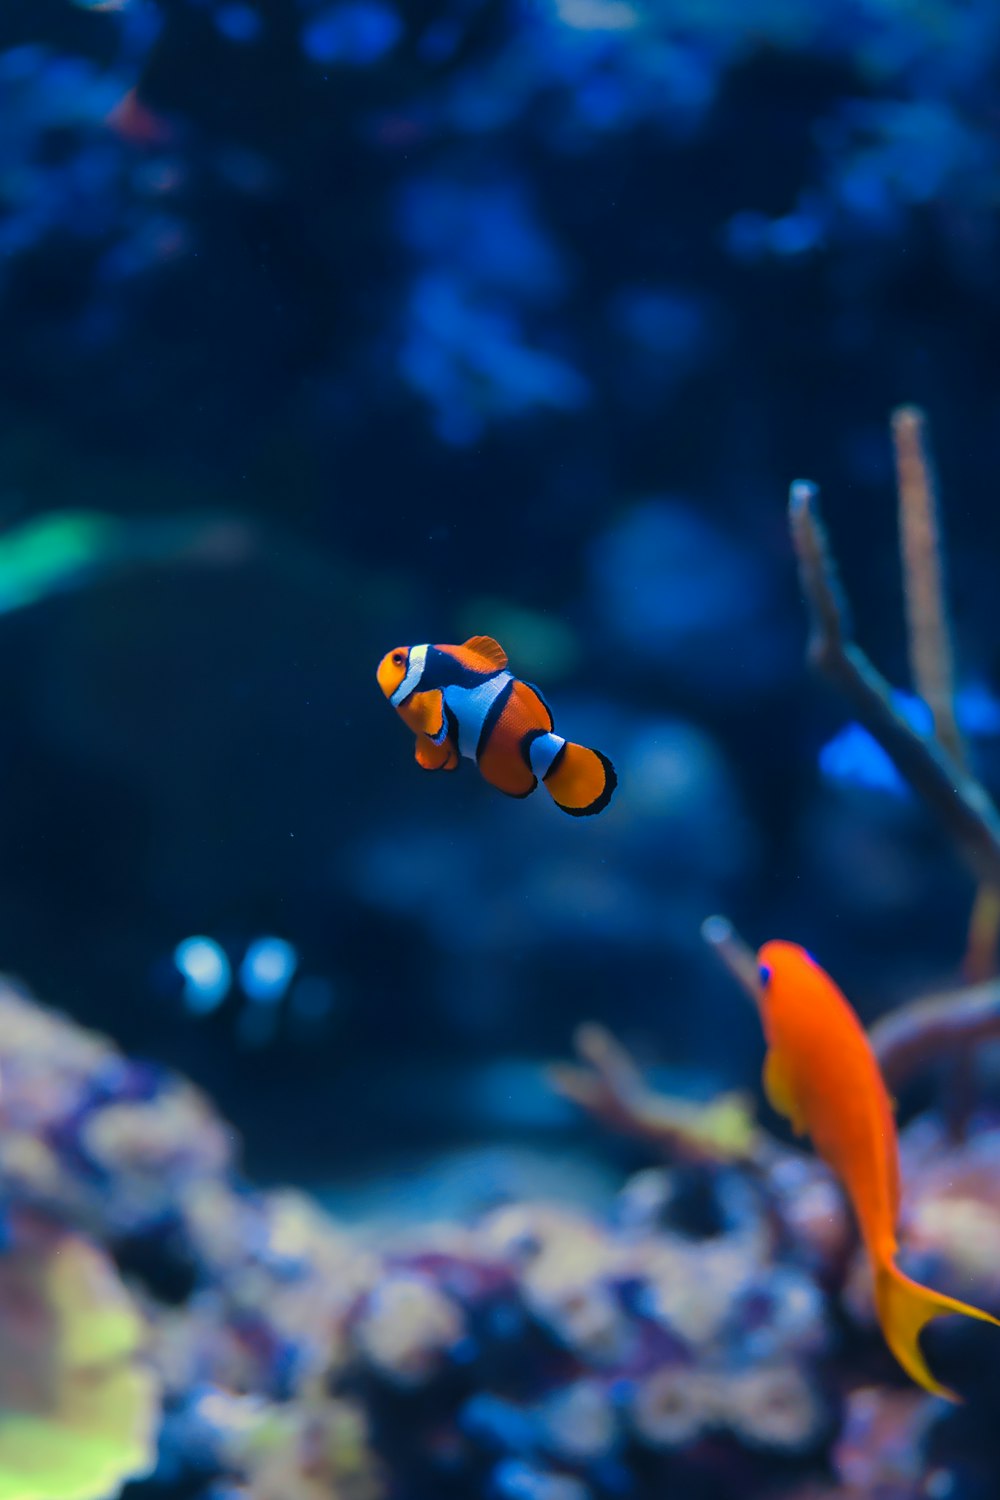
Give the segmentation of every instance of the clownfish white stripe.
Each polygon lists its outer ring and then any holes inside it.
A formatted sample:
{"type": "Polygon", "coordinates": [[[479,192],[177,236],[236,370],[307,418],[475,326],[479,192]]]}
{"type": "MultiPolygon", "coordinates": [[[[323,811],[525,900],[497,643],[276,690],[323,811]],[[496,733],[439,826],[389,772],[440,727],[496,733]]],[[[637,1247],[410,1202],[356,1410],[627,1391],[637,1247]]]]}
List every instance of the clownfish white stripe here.
{"type": "Polygon", "coordinates": [[[502,671],[472,689],[450,684],[444,691],[445,702],[453,714],[458,725],[458,745],[459,755],[475,760],[484,722],[495,701],[513,679],[510,672],[502,671]]]}
{"type": "Polygon", "coordinates": [[[562,737],[550,731],[534,738],[530,743],[528,754],[531,770],[539,780],[543,780],[556,757],[567,741],[562,737]]]}
{"type": "Polygon", "coordinates": [[[425,668],[428,644],[416,645],[410,649],[406,673],[403,680],[393,693],[390,699],[391,704],[398,708],[417,688],[425,668]]]}

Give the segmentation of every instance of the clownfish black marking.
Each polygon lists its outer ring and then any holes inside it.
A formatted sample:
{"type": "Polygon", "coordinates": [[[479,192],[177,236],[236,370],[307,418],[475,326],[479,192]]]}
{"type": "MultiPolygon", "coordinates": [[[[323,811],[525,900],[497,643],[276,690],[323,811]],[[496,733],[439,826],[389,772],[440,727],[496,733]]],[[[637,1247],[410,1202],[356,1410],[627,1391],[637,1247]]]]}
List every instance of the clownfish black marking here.
{"type": "Polygon", "coordinates": [[[612,763],[599,752],[571,742],[554,733],[551,711],[537,688],[515,678],[507,668],[507,655],[492,637],[476,636],[459,645],[420,645],[397,648],[384,656],[376,672],[379,687],[417,737],[415,756],[419,766],[431,771],[456,769],[462,756],[476,761],[483,778],[511,797],[526,798],[541,780],[559,808],[573,816],[590,816],[603,810],[610,801],[618,781],[612,763]]]}

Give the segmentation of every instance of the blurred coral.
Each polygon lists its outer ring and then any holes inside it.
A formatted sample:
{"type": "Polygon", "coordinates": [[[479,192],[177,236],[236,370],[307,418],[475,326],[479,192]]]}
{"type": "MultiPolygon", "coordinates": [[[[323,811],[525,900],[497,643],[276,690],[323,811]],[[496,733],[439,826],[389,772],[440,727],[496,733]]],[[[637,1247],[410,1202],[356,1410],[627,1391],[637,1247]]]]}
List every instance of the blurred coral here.
{"type": "Polygon", "coordinates": [[[159,1409],[159,1381],[141,1355],[146,1336],[142,1321],[106,1254],[81,1237],[22,1213],[13,1217],[0,1268],[0,1494],[7,1500],[101,1500],[129,1479],[147,1473],[155,1464],[159,1409]]]}
{"type": "Polygon", "coordinates": [[[202,1399],[198,1413],[211,1429],[225,1468],[244,1477],[239,1492],[251,1500],[351,1500],[377,1500],[385,1493],[363,1413],[352,1403],[330,1399],[309,1399],[270,1407],[247,1398],[213,1396],[202,1399]]]}
{"type": "Polygon", "coordinates": [[[427,1277],[410,1274],[390,1274],[365,1298],[355,1326],[355,1339],[361,1355],[373,1369],[400,1386],[420,1385],[433,1377],[445,1357],[462,1340],[465,1330],[462,1310],[427,1277]]]}
{"type": "Polygon", "coordinates": [[[990,1306],[1000,1305],[1000,1263],[996,1248],[1000,1240],[1000,1187],[996,1165],[1000,1157],[1000,1126],[994,1118],[983,1119],[974,1135],[957,1144],[938,1120],[924,1116],[904,1131],[901,1141],[902,1170],[909,1189],[904,1224],[910,1261],[935,1279],[935,1283],[954,1295],[980,1297],[990,1306]]]}
{"type": "Polygon", "coordinates": [[[585,1066],[558,1065],[549,1069],[550,1081],[557,1091],[583,1108],[604,1125],[635,1136],[656,1148],[696,1160],[751,1160],[758,1145],[748,1099],[740,1094],[722,1095],[704,1105],[681,1099],[668,1099],[648,1088],[624,1049],[603,1028],[593,1025],[580,1027],[575,1038],[577,1052],[585,1066]]]}
{"type": "Polygon", "coordinates": [[[781,1452],[806,1453],[819,1449],[832,1430],[832,1414],[820,1394],[801,1370],[790,1364],[764,1364],[731,1376],[719,1382],[713,1401],[718,1419],[723,1417],[728,1428],[747,1445],[781,1452]]]}
{"type": "Polygon", "coordinates": [[[233,1137],[197,1089],[150,1066],[128,1062],[104,1039],[92,1036],[54,1012],[42,1010],[8,983],[0,989],[0,1165],[11,1188],[28,1200],[78,1217],[106,1236],[148,1232],[180,1212],[186,1190],[199,1181],[224,1176],[232,1165],[233,1137]]]}
{"type": "MultiPolygon", "coordinates": [[[[9,1468],[12,1500],[99,1497],[119,1478],[150,1468],[162,1386],[157,1487],[183,1481],[184,1493],[261,1500],[369,1500],[434,1492],[489,1496],[655,1495],[681,1474],[695,1492],[752,1500],[769,1495],[778,1462],[818,1487],[831,1460],[841,1477],[840,1500],[867,1495],[865,1475],[883,1476],[894,1497],[932,1449],[943,1473],[953,1461],[932,1403],[872,1383],[873,1368],[894,1377],[871,1321],[845,1215],[820,1164],[754,1131],[735,1153],[728,1132],[692,1130],[700,1115],[674,1117],[615,1043],[583,1051],[626,1112],[670,1126],[632,1133],[666,1162],[635,1174],[606,1214],[548,1200],[512,1202],[462,1223],[423,1223],[370,1236],[343,1228],[298,1191],[255,1192],[236,1176],[234,1139],[203,1098],[182,1081],[124,1060],[113,1048],[9,989],[0,998],[0,1141],[11,1232],[0,1251],[0,1332],[13,1357],[0,1371],[6,1416],[0,1424],[0,1480],[9,1468]],[[118,1257],[134,1288],[134,1309],[106,1254],[73,1226],[83,1226],[118,1257]],[[42,1452],[51,1466],[27,1488],[18,1466],[42,1452]],[[38,1447],[43,1428],[61,1437],[38,1447]]],[[[903,1133],[908,1255],[933,1259],[935,1283],[995,1301],[999,1153],[992,1123],[976,1124],[963,1146],[949,1146],[942,1125],[924,1117],[903,1133]]]]}
{"type": "Polygon", "coordinates": [[[661,1366],[635,1382],[627,1408],[630,1424],[638,1439],[653,1449],[681,1449],[692,1445],[712,1422],[712,1379],[684,1363],[678,1362],[661,1366]]]}
{"type": "Polygon", "coordinates": [[[925,1495],[932,1500],[935,1488],[922,1486],[921,1480],[929,1479],[922,1454],[922,1442],[933,1419],[934,1403],[918,1391],[895,1391],[862,1386],[852,1392],[848,1400],[843,1429],[834,1449],[834,1466],[844,1485],[844,1494],[852,1500],[877,1494],[883,1500],[909,1500],[918,1495],[925,1495]]]}

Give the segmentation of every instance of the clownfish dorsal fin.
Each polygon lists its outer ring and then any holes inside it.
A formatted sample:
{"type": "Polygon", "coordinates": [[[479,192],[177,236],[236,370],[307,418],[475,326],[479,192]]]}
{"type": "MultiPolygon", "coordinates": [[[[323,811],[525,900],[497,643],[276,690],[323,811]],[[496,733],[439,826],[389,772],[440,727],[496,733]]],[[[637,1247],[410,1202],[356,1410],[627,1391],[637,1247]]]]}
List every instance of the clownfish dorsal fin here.
{"type": "Polygon", "coordinates": [[[506,653],[496,640],[488,636],[481,635],[470,638],[463,643],[463,649],[483,659],[492,669],[501,670],[507,666],[508,658],[506,653]]]}

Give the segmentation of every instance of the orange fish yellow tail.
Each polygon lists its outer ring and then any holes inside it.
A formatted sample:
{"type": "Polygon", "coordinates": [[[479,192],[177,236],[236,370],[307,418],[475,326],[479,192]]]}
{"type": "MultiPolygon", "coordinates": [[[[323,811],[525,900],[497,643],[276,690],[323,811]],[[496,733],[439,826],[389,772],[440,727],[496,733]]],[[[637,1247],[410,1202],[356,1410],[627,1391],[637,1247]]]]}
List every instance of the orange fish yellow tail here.
{"type": "Polygon", "coordinates": [[[544,784],[555,802],[562,810],[574,816],[589,816],[600,812],[607,806],[617,785],[617,777],[611,762],[598,751],[567,741],[544,777],[544,784]]]}
{"type": "Polygon", "coordinates": [[[890,1349],[911,1378],[929,1392],[954,1402],[961,1402],[961,1397],[934,1379],[919,1347],[919,1336],[925,1326],[939,1316],[957,1313],[1000,1326],[1000,1320],[977,1308],[936,1292],[909,1278],[890,1259],[877,1268],[875,1278],[875,1301],[880,1324],[890,1349]]]}

